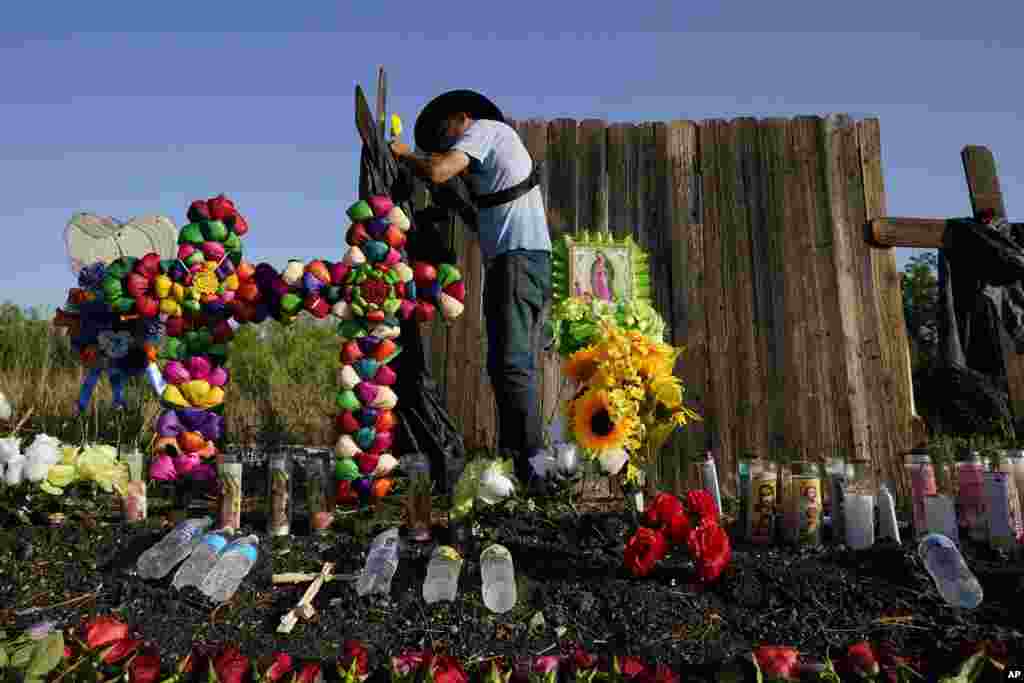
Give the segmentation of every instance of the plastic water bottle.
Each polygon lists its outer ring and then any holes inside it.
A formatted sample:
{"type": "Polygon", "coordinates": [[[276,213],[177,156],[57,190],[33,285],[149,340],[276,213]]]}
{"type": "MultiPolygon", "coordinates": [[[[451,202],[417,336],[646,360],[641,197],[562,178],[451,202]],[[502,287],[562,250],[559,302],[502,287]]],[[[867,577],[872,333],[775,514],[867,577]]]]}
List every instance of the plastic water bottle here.
{"type": "Polygon", "coordinates": [[[225,536],[218,532],[212,532],[204,535],[200,540],[196,548],[175,574],[172,584],[178,591],[187,586],[199,586],[208,573],[213,569],[217,562],[220,554],[227,544],[225,536]]]}
{"type": "Polygon", "coordinates": [[[232,597],[256,561],[258,556],[257,547],[259,540],[257,536],[251,535],[228,544],[221,552],[213,568],[202,581],[200,585],[201,592],[215,602],[221,603],[225,602],[232,597]]]}
{"type": "Polygon", "coordinates": [[[155,545],[140,555],[136,567],[139,576],[144,579],[158,579],[167,575],[177,564],[190,555],[198,543],[200,537],[213,523],[212,517],[208,517],[188,519],[178,525],[155,545]]]}
{"type": "Polygon", "coordinates": [[[918,554],[935,583],[940,594],[947,603],[956,608],[971,609],[978,607],[983,599],[983,589],[976,577],[971,571],[954,543],[946,536],[939,534],[929,534],[920,541],[918,548],[918,554]]]}
{"type": "Polygon", "coordinates": [[[393,528],[379,534],[372,542],[368,554],[365,566],[357,581],[356,588],[358,596],[365,596],[372,593],[390,594],[392,580],[398,565],[399,539],[399,528],[393,528]]]}
{"type": "Polygon", "coordinates": [[[463,559],[455,549],[450,546],[439,546],[433,553],[427,568],[427,573],[423,588],[423,598],[426,603],[431,604],[440,601],[455,601],[460,573],[463,565],[463,559]]]}
{"type": "Polygon", "coordinates": [[[483,602],[488,609],[495,613],[501,614],[509,611],[515,606],[517,599],[516,583],[512,556],[509,550],[500,544],[493,544],[483,551],[480,558],[482,581],[482,590],[483,602]]]}

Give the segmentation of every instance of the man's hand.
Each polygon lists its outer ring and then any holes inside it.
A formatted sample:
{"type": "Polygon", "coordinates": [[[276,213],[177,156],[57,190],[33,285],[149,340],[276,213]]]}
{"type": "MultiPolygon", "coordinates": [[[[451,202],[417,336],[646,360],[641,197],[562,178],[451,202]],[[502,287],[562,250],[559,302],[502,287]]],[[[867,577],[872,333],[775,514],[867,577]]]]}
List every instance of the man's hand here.
{"type": "Polygon", "coordinates": [[[390,149],[396,158],[400,159],[404,157],[412,155],[412,150],[409,145],[398,141],[390,143],[390,149]]]}

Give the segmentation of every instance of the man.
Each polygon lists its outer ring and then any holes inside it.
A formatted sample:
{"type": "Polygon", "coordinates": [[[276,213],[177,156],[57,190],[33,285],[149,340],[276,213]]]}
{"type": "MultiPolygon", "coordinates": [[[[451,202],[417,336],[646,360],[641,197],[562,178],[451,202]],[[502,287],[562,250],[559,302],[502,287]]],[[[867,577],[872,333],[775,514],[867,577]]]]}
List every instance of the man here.
{"type": "MultiPolygon", "coordinates": [[[[430,156],[415,156],[407,145],[392,142],[391,148],[396,157],[420,177],[438,186],[461,174],[468,180],[478,212],[477,230],[486,268],[483,302],[488,342],[488,369],[498,409],[499,449],[513,455],[517,477],[525,484],[531,482],[532,469],[528,461],[543,445],[543,426],[535,363],[545,316],[551,299],[551,242],[536,167],[516,131],[506,123],[499,109],[484,96],[466,89],[445,93],[429,103],[415,122],[415,145],[430,156]]],[[[534,481],[531,486],[535,491],[542,490],[541,482],[534,481]]]]}

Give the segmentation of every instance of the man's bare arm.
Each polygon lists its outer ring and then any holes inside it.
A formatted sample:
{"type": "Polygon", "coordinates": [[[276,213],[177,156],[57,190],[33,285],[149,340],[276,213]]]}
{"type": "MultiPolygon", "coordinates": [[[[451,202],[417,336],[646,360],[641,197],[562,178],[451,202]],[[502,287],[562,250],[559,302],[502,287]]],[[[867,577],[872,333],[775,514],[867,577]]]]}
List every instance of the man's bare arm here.
{"type": "Polygon", "coordinates": [[[392,149],[398,159],[407,164],[417,176],[437,185],[443,184],[453,177],[458,175],[468,168],[470,160],[464,152],[454,150],[441,154],[434,154],[426,158],[418,157],[411,153],[405,145],[393,144],[392,149]]]}

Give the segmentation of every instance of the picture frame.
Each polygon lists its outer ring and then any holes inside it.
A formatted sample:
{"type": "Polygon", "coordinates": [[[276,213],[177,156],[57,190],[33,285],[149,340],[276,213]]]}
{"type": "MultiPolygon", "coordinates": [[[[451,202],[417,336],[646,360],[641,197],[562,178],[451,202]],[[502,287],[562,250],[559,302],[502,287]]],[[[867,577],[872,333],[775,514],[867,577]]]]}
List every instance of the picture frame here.
{"type": "Polygon", "coordinates": [[[594,297],[615,303],[630,301],[651,302],[651,283],[648,254],[629,236],[618,238],[608,231],[593,232],[582,231],[557,239],[553,246],[552,269],[553,298],[556,303],[572,297],[594,297]]]}

